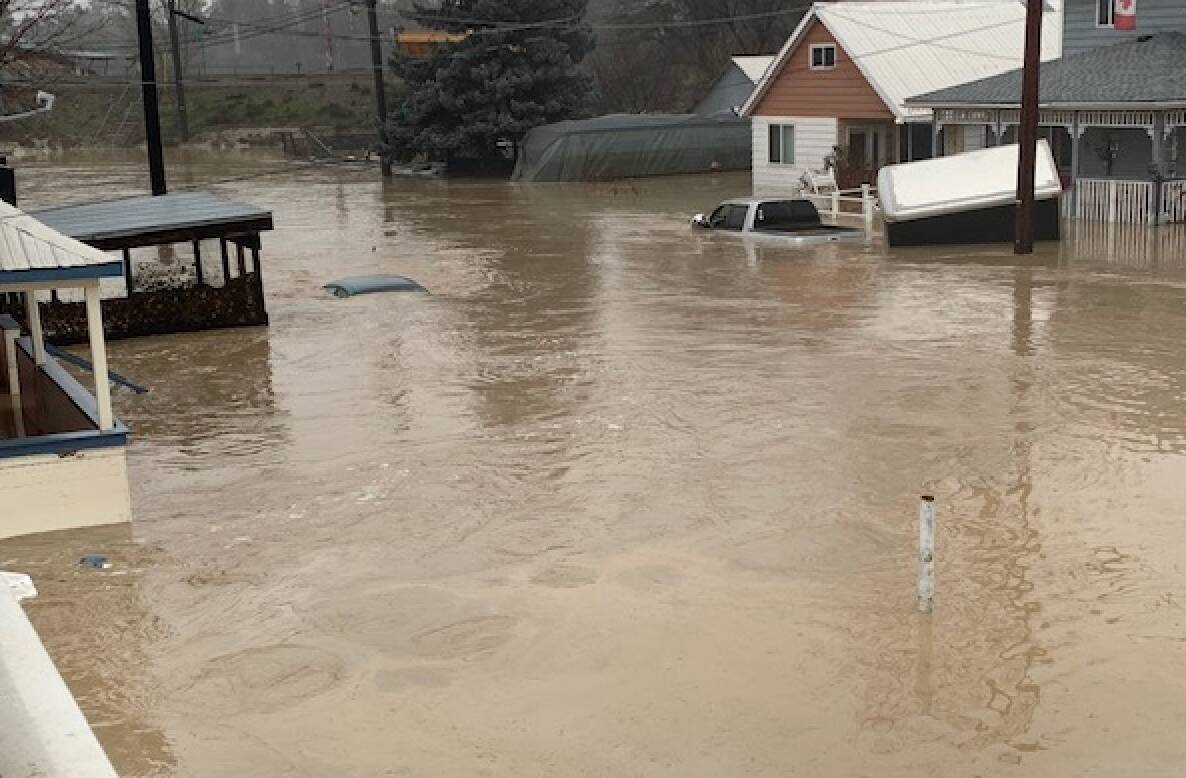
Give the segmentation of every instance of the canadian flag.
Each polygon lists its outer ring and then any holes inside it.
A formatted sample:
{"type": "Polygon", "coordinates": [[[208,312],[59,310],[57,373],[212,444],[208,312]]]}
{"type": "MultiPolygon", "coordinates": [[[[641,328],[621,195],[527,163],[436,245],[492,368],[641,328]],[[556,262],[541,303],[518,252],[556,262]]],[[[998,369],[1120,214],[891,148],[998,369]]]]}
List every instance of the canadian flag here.
{"type": "Polygon", "coordinates": [[[1135,30],[1136,26],[1136,0],[1115,0],[1114,21],[1114,29],[1119,30],[1135,30]]]}

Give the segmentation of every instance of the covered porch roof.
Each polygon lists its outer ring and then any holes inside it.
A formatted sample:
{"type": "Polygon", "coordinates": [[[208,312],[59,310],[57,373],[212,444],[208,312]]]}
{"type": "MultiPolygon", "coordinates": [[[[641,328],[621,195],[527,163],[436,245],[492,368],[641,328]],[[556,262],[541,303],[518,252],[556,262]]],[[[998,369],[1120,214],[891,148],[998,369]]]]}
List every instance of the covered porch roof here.
{"type": "MultiPolygon", "coordinates": [[[[99,437],[122,445],[119,427],[112,413],[99,285],[102,278],[122,276],[124,268],[123,261],[61,233],[14,206],[0,200],[0,292],[18,292],[24,295],[29,336],[27,341],[35,375],[28,379],[22,378],[18,353],[15,322],[2,322],[4,352],[3,361],[7,368],[5,394],[12,399],[17,429],[21,426],[23,384],[36,384],[44,375],[80,409],[86,414],[90,406],[74,397],[73,381],[46,353],[37,291],[63,288],[83,288],[90,348],[95,370],[94,413],[90,415],[99,437]]],[[[27,455],[31,442],[42,443],[47,436],[39,436],[42,440],[28,439],[6,442],[0,454],[27,455]]],[[[64,443],[72,446],[77,436],[72,433],[64,443]]],[[[85,434],[94,437],[89,429],[85,434]]]]}
{"type": "Polygon", "coordinates": [[[205,239],[254,236],[273,228],[273,219],[270,211],[203,192],[178,192],[159,196],[138,196],[50,208],[33,212],[36,218],[53,229],[99,249],[113,250],[205,239]]]}
{"type": "Polygon", "coordinates": [[[0,289],[45,289],[93,285],[102,277],[119,277],[123,271],[122,260],[60,233],[16,207],[0,201],[0,289]]]}
{"type": "MultiPolygon", "coordinates": [[[[1142,37],[1128,42],[1093,49],[1042,64],[1039,99],[1044,108],[1070,110],[1174,110],[1186,107],[1186,33],[1168,32],[1142,37]]],[[[962,107],[995,108],[1015,108],[1019,105],[1023,70],[1017,69],[1005,73],[910,97],[905,103],[921,108],[962,107]]]]}

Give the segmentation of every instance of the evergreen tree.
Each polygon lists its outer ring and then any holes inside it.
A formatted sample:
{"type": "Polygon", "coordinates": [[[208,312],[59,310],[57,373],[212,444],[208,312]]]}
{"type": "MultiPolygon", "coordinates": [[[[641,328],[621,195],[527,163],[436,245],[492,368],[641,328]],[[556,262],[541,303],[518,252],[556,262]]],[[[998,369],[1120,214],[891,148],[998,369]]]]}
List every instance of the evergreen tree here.
{"type": "Polygon", "coordinates": [[[464,159],[487,163],[505,158],[507,144],[515,144],[534,126],[584,115],[589,99],[592,81],[576,67],[594,46],[593,34],[583,19],[587,0],[439,0],[435,5],[416,3],[410,16],[424,27],[463,36],[461,40],[435,46],[430,56],[418,58],[397,53],[391,62],[396,74],[407,85],[407,95],[389,118],[388,140],[393,155],[406,159],[421,154],[433,159],[464,159]]]}

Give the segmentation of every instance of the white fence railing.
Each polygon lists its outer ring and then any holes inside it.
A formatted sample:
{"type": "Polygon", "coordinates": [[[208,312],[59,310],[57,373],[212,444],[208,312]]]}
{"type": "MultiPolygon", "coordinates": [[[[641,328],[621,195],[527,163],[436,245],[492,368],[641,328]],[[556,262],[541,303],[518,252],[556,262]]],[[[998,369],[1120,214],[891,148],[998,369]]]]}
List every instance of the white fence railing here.
{"type": "Polygon", "coordinates": [[[873,236],[877,213],[881,210],[877,202],[876,191],[869,185],[863,185],[859,188],[839,190],[823,193],[802,192],[800,196],[812,201],[823,217],[831,219],[832,223],[836,223],[843,219],[854,219],[859,221],[868,236],[873,236]]]}
{"type": "Polygon", "coordinates": [[[1080,178],[1074,183],[1075,191],[1073,195],[1064,198],[1068,208],[1074,203],[1074,212],[1065,214],[1083,221],[1149,224],[1153,221],[1153,183],[1146,181],[1135,181],[1112,179],[1092,179],[1080,178]]]}
{"type": "Polygon", "coordinates": [[[1162,204],[1163,220],[1172,223],[1181,223],[1186,222],[1186,180],[1171,180],[1163,183],[1162,204]]]}
{"type": "Polygon", "coordinates": [[[1082,221],[1132,224],[1177,223],[1186,222],[1186,180],[1171,180],[1162,182],[1160,204],[1155,203],[1158,189],[1153,182],[1115,179],[1090,179],[1080,178],[1074,183],[1075,193],[1067,193],[1063,199],[1064,216],[1082,221]]]}

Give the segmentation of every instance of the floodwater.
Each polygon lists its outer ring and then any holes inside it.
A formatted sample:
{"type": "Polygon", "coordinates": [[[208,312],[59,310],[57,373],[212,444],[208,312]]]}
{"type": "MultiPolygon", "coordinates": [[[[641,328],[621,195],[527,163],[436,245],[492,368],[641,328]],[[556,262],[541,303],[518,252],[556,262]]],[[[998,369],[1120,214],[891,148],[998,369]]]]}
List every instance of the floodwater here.
{"type": "MultiPolygon", "coordinates": [[[[27,608],[123,776],[140,776],[1049,776],[1179,775],[1186,756],[1186,521],[1186,233],[1091,229],[1018,260],[1005,247],[896,251],[853,243],[800,251],[689,231],[686,216],[749,188],[746,175],[580,186],[394,179],[351,168],[289,168],[275,161],[231,155],[174,161],[176,183],[239,177],[215,190],[275,209],[277,230],[264,238],[270,327],[118,342],[111,347],[113,368],[153,388],[145,397],[117,391],[117,411],[131,428],[135,524],[0,543],[0,567],[32,573],[43,594],[27,608]],[[914,611],[917,496],[937,495],[939,593],[933,618],[914,611]],[[380,272],[410,275],[432,296],[376,295],[339,301],[318,288],[332,278],[380,272]],[[76,566],[85,551],[110,555],[110,571],[76,566]]],[[[143,188],[139,159],[75,157],[21,167],[22,203],[45,204],[143,188]]]]}

